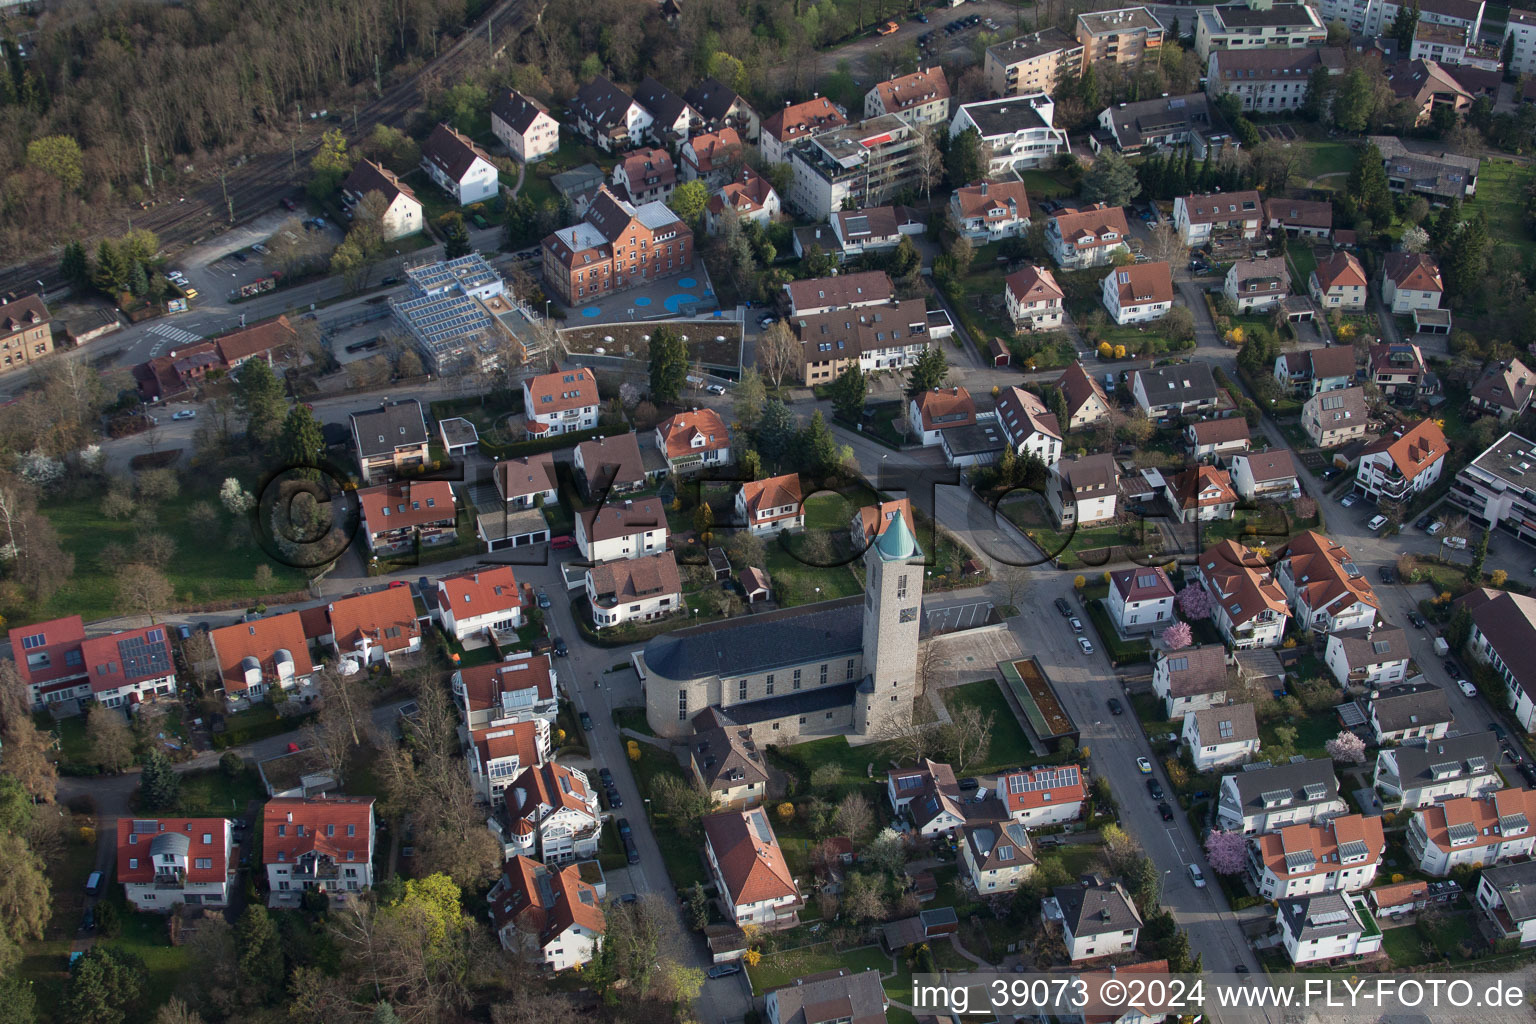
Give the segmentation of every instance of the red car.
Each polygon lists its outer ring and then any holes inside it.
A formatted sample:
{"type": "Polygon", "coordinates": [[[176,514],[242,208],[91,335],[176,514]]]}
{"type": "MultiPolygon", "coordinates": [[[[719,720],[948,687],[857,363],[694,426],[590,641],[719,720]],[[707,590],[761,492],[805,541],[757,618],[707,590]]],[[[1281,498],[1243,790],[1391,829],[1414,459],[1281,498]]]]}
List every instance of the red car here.
{"type": "Polygon", "coordinates": [[[575,547],[575,543],[574,538],[570,535],[560,535],[551,539],[551,547],[554,549],[567,549],[575,547]]]}
{"type": "Polygon", "coordinates": [[[293,199],[285,197],[281,200],[282,204],[287,210],[292,211],[296,210],[296,204],[293,199]]]}
{"type": "Polygon", "coordinates": [[[389,583],[387,588],[393,589],[408,586],[408,582],[397,580],[389,583]]]}

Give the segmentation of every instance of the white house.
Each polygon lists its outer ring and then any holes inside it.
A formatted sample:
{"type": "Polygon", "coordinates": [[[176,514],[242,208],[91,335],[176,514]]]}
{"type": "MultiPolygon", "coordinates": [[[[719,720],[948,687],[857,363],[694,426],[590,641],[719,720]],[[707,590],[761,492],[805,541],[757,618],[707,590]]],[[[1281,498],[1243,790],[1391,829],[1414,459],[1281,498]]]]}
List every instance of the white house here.
{"type": "Polygon", "coordinates": [[[1262,200],[1256,191],[1240,191],[1228,193],[1193,194],[1176,198],[1174,202],[1174,224],[1186,246],[1198,246],[1214,239],[1256,237],[1265,222],[1262,200]]]}
{"type": "Polygon", "coordinates": [[[653,117],[644,107],[604,76],[599,75],[581,87],[568,106],[578,132],[606,152],[624,149],[642,142],[652,127],[653,117]]]}
{"type": "Polygon", "coordinates": [[[1012,770],[997,779],[996,796],[1003,801],[1009,817],[1019,824],[1030,827],[1042,827],[1075,820],[1081,815],[1087,794],[1087,784],[1078,765],[1012,770]]]}
{"type": "Polygon", "coordinates": [[[467,731],[478,732],[496,726],[542,718],[553,726],[558,712],[558,678],[550,653],[535,654],[530,651],[515,651],[501,661],[455,669],[450,677],[450,687],[467,731]]]}
{"type": "Polygon", "coordinates": [[[602,820],[598,797],[585,772],[552,762],[524,768],[506,791],[504,808],[493,821],[492,831],[502,840],[508,855],[534,856],[548,865],[597,856],[602,820]]]}
{"type": "Polygon", "coordinates": [[[1300,496],[1300,485],[1294,461],[1288,449],[1279,448],[1256,452],[1248,452],[1232,456],[1228,464],[1233,489],[1243,501],[1274,500],[1281,501],[1300,496]]]}
{"type": "Polygon", "coordinates": [[[637,206],[652,202],[665,202],[669,200],[678,182],[677,168],[666,149],[649,147],[631,151],[623,155],[616,163],[612,173],[612,183],[628,201],[637,206]]]}
{"type": "Polygon", "coordinates": [[[422,147],[421,166],[431,179],[462,207],[494,198],[499,190],[498,172],[488,155],[465,136],[445,124],[438,124],[422,147]]]}
{"type": "Polygon", "coordinates": [[[1169,263],[1160,261],[1140,264],[1130,264],[1112,269],[1102,282],[1102,300],[1112,319],[1118,324],[1140,323],[1163,318],[1173,306],[1173,288],[1169,263]]]}
{"type": "Polygon", "coordinates": [[[909,399],[908,418],[911,432],[917,436],[923,446],[939,445],[943,431],[955,427],[976,424],[976,410],[974,401],[966,389],[957,385],[920,392],[909,399]]]}
{"type": "Polygon", "coordinates": [[[1060,461],[1063,439],[1058,419],[1037,396],[1017,386],[1011,386],[1000,392],[996,405],[996,415],[1010,445],[1018,456],[1035,456],[1048,468],[1060,461]]]}
{"type": "Polygon", "coordinates": [[[717,131],[692,136],[680,149],[679,164],[684,181],[703,180],[711,187],[722,185],[730,174],[731,165],[740,161],[743,150],[742,138],[734,127],[726,126],[717,131]]]}
{"type": "Polygon", "coordinates": [[[1331,891],[1358,892],[1371,886],[1385,850],[1382,818],[1351,814],[1316,823],[1296,824],[1252,838],[1249,844],[1248,874],[1261,896],[1268,900],[1293,898],[1331,891]]]}
{"type": "Polygon", "coordinates": [[[666,515],[660,499],[655,496],[607,503],[577,512],[575,528],[575,540],[582,557],[596,563],[655,554],[666,550],[669,533],[666,515]]]}
{"type": "Polygon", "coordinates": [[[1403,682],[1411,655],[1409,637],[1401,628],[1381,625],[1342,630],[1328,635],[1324,655],[1325,664],[1341,687],[1376,689],[1403,682]]]}
{"type": "Polygon", "coordinates": [[[137,911],[169,912],[175,905],[228,907],[231,886],[239,870],[231,859],[232,841],[231,821],[221,818],[133,818],[126,816],[117,818],[116,877],[123,884],[126,898],[137,911]]]}
{"type": "Polygon", "coordinates": [[[1198,361],[1139,370],[1132,374],[1131,393],[1136,403],[1150,418],[1161,419],[1204,414],[1215,410],[1219,403],[1219,392],[1209,363],[1198,361]]]}
{"type": "Polygon", "coordinates": [[[1219,542],[1200,554],[1195,575],[1212,599],[1213,604],[1212,617],[1227,643],[1238,649],[1276,646],[1283,642],[1284,631],[1289,615],[1285,593],[1275,581],[1272,569],[1268,562],[1246,547],[1228,539],[1219,542]]]}
{"type": "Polygon", "coordinates": [[[1252,760],[1261,750],[1253,704],[1225,704],[1218,707],[1207,708],[1184,716],[1181,742],[1190,750],[1196,771],[1203,772],[1252,760]]]}
{"type": "Polygon", "coordinates": [[[632,621],[646,621],[677,613],[683,606],[682,588],[677,563],[671,551],[663,550],[658,553],[618,560],[590,567],[584,577],[585,590],[591,606],[594,625],[601,629],[632,621]]]}
{"type": "Polygon", "coordinates": [[[1193,712],[1226,704],[1229,683],[1225,648],[1220,645],[1205,645],[1185,648],[1174,652],[1157,652],[1154,657],[1152,685],[1154,693],[1163,701],[1167,719],[1176,721],[1193,712]]]}
{"type": "Polygon", "coordinates": [[[686,100],[672,91],[650,76],[646,76],[637,84],[632,97],[651,117],[651,123],[648,129],[649,134],[656,143],[677,147],[688,140],[692,123],[703,120],[686,100]]]}
{"type": "Polygon", "coordinates": [[[268,907],[297,908],[304,891],[311,889],[325,891],[332,905],[346,902],[372,888],[372,868],[375,850],[374,797],[330,796],[301,798],[273,798],[266,803],[262,813],[262,854],[269,890],[268,907]]]}
{"type": "Polygon", "coordinates": [[[1015,329],[1029,332],[1040,330],[1056,330],[1062,327],[1064,316],[1064,293],[1054,276],[1048,269],[1031,264],[1005,277],[1005,303],[1015,329]]]}
{"type": "Polygon", "coordinates": [[[1222,456],[1227,456],[1249,451],[1251,444],[1251,436],[1245,419],[1239,415],[1220,418],[1199,420],[1186,425],[1184,432],[1192,456],[1201,461],[1222,456]]]}
{"type": "Polygon", "coordinates": [[[552,452],[547,451],[527,456],[500,460],[495,465],[493,476],[498,493],[509,509],[523,509],[556,501],[558,496],[558,480],[552,452]]]}
{"type": "Polygon", "coordinates": [[[1291,539],[1276,566],[1276,577],[1300,626],[1305,629],[1329,633],[1373,625],[1380,609],[1380,603],[1364,573],[1343,546],[1315,531],[1309,530],[1291,539]]]}
{"type": "Polygon", "coordinates": [[[1111,519],[1115,516],[1119,489],[1119,471],[1111,455],[1102,453],[1062,460],[1051,465],[1046,495],[1057,523],[1063,528],[1074,523],[1083,526],[1111,519]]]}
{"type": "Polygon", "coordinates": [[[486,896],[492,923],[503,949],[557,972],[591,962],[600,945],[607,925],[596,888],[582,880],[576,864],[554,869],[521,855],[507,861],[501,875],[486,896]]]}
{"type": "Polygon", "coordinates": [[[166,625],[156,625],[120,631],[82,641],[80,651],[86,671],[92,697],[103,707],[133,711],[136,705],[154,700],[158,697],[173,697],[177,691],[176,672],[166,625]]]}
{"type": "Polygon", "coordinates": [[[1509,788],[1488,791],[1479,797],[1455,797],[1418,809],[1410,820],[1407,835],[1407,850],[1412,861],[1424,874],[1443,877],[1459,865],[1481,865],[1485,867],[1531,855],[1536,838],[1530,823],[1536,818],[1536,790],[1509,788]]]}
{"type": "Polygon", "coordinates": [[[424,228],[423,205],[410,187],[392,172],[372,160],[364,159],[357,164],[342,186],[345,192],[360,201],[371,193],[379,193],[387,202],[380,221],[384,241],[390,241],[416,233],[424,228]]]}
{"type": "Polygon", "coordinates": [[[1069,148],[1066,131],[1054,127],[1054,101],[1043,93],[961,104],[951,121],[949,133],[951,139],[973,128],[979,134],[983,151],[989,155],[987,177],[999,177],[1014,171],[1042,166],[1069,148]]]}
{"type": "Polygon", "coordinates": [[[1371,727],[1374,741],[1379,746],[1395,743],[1401,744],[1417,740],[1435,741],[1445,737],[1454,721],[1444,689],[1431,682],[1399,685],[1373,692],[1367,707],[1367,719],[1371,727]]]}
{"type": "Polygon", "coordinates": [[[664,453],[670,470],[681,474],[730,465],[733,459],[729,429],[719,413],[709,407],[677,413],[657,425],[655,436],[656,449],[664,453]]]}
{"type": "MultiPolygon", "coordinates": [[[[1485,869],[1480,876],[1474,902],[1498,933],[1507,939],[1515,939],[1522,948],[1536,943],[1536,861],[1510,865],[1499,865],[1485,869]]],[[[1516,11],[1511,11],[1510,23],[1513,28],[1516,11]]]]}
{"type": "Polygon", "coordinates": [[[1017,181],[983,182],[956,189],[950,198],[949,211],[951,223],[960,232],[977,244],[1023,235],[1030,228],[1029,202],[1023,183],[1017,181]]]}
{"type": "Polygon", "coordinates": [[[1118,880],[1105,881],[1096,877],[1079,885],[1054,888],[1052,896],[1042,901],[1043,914],[1048,919],[1061,921],[1064,942],[1070,959],[1074,962],[1117,955],[1134,949],[1143,923],[1141,915],[1122,884],[1118,880]]]}
{"type": "Polygon", "coordinates": [[[1174,610],[1175,588],[1162,567],[1139,567],[1133,569],[1111,572],[1106,606],[1118,628],[1127,633],[1145,632],[1163,629],[1175,621],[1174,610]]]}
{"type": "Polygon", "coordinates": [[[1362,956],[1379,952],[1383,935],[1369,913],[1362,896],[1331,891],[1309,896],[1283,900],[1278,905],[1276,919],[1283,946],[1292,963],[1297,966],[1349,956],[1362,956]]]}
{"type": "Polygon", "coordinates": [[[1034,871],[1036,861],[1026,826],[1013,822],[984,822],[965,826],[961,829],[960,842],[961,859],[967,876],[978,894],[1010,892],[1018,888],[1034,871]]]}
{"type": "Polygon", "coordinates": [[[1129,256],[1129,249],[1126,240],[1129,232],[1123,207],[1096,204],[1082,209],[1061,211],[1046,221],[1045,239],[1048,252],[1063,270],[1106,265],[1123,255],[1129,256]]]}
{"type": "Polygon", "coordinates": [[[557,151],[559,147],[559,124],[539,102],[515,91],[503,90],[491,107],[491,130],[515,158],[525,163],[536,162],[557,151]]]}
{"type": "Polygon", "coordinates": [[[763,998],[763,1020],[768,1024],[806,1024],[829,1012],[836,1011],[844,1015],[841,1019],[867,1024],[884,1020],[890,1003],[881,982],[880,972],[872,967],[858,972],[845,967],[795,979],[792,983],[767,990],[763,998]]]}
{"type": "Polygon", "coordinates": [[[1164,497],[1175,521],[1185,523],[1232,519],[1238,496],[1233,489],[1230,475],[1227,471],[1211,466],[1197,465],[1180,472],[1166,475],[1164,479],[1164,497]]]}
{"type": "Polygon", "coordinates": [[[444,630],[461,643],[470,638],[485,638],[493,632],[516,629],[523,624],[522,602],[512,566],[495,566],[442,577],[437,582],[437,616],[444,630]]]}
{"type": "Polygon", "coordinates": [[[1329,758],[1290,762],[1224,775],[1218,790],[1217,823],[1222,829],[1252,835],[1274,831],[1292,824],[1322,821],[1348,813],[1348,806],[1341,797],[1332,762],[1329,758]]]}
{"type": "Polygon", "coordinates": [[[1426,418],[1406,429],[1395,431],[1368,445],[1359,456],[1354,489],[1377,501],[1408,502],[1438,482],[1450,444],[1434,419],[1426,418]]]}
{"type": "Polygon", "coordinates": [[[798,911],[804,902],[764,808],[755,807],[742,811],[731,811],[708,815],[703,820],[706,859],[719,888],[722,903],[730,920],[739,926],[751,925],[767,928],[791,927],[797,923],[798,911]]]}
{"type": "Polygon", "coordinates": [[[738,518],[752,533],[765,534],[803,527],[805,520],[801,484],[798,472],[771,477],[764,480],[745,482],[737,493],[735,502],[738,518]]]}
{"type": "Polygon", "coordinates": [[[582,367],[533,376],[523,381],[523,398],[527,432],[531,437],[588,430],[597,427],[599,396],[595,378],[591,371],[582,367]]]}
{"type": "Polygon", "coordinates": [[[503,803],[505,790],[522,771],[548,761],[551,749],[551,725],[546,719],[531,718],[521,721],[497,723],[481,730],[470,731],[465,761],[470,780],[478,801],[495,807],[503,803]]]}
{"type": "Polygon", "coordinates": [[[942,67],[932,66],[909,74],[878,83],[865,94],[864,116],[867,120],[884,114],[899,114],[916,126],[940,125],[949,119],[950,89],[942,67]]]}
{"type": "Polygon", "coordinates": [[[1237,308],[1241,315],[1270,310],[1280,303],[1289,294],[1290,280],[1285,260],[1281,257],[1265,258],[1234,261],[1224,278],[1223,293],[1237,308]]]}
{"type": "Polygon", "coordinates": [[[1377,752],[1373,782],[1384,806],[1414,809],[1460,797],[1478,797],[1504,786],[1499,772],[1500,748],[1497,738],[1490,730],[1434,739],[1408,741],[1399,746],[1384,748],[1377,752]]]}
{"type": "Polygon", "coordinates": [[[1474,625],[1466,648],[1472,658],[1492,668],[1503,683],[1504,695],[1516,718],[1527,730],[1531,730],[1536,712],[1531,696],[1536,693],[1536,668],[1528,653],[1536,648],[1536,598],[1480,587],[1459,600],[1470,611],[1474,625]]]}
{"type": "Polygon", "coordinates": [[[1383,263],[1383,275],[1381,283],[1381,298],[1393,314],[1409,314],[1416,310],[1431,310],[1440,308],[1444,292],[1444,288],[1439,266],[1433,257],[1424,253],[1387,253],[1383,263]]]}
{"type": "Polygon", "coordinates": [[[1344,311],[1359,311],[1365,308],[1368,284],[1366,274],[1357,257],[1348,252],[1337,252],[1318,263],[1308,278],[1308,292],[1323,309],[1338,309],[1344,311]]]}

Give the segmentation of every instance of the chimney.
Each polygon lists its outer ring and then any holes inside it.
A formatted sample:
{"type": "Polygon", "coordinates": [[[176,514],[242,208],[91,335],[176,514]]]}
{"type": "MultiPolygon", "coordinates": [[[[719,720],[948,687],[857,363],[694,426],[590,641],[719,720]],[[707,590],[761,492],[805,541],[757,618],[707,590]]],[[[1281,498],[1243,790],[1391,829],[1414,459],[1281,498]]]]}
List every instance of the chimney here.
{"type": "Polygon", "coordinates": [[[980,186],[980,191],[981,195],[986,196],[988,193],[988,182],[985,180],[983,180],[980,186]]]}

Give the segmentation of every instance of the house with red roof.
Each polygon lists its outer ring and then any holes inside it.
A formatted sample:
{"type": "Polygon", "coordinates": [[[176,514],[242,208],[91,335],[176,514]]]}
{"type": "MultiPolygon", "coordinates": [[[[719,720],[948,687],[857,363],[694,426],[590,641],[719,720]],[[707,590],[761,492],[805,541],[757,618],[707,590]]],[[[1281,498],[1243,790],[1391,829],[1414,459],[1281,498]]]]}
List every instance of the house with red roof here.
{"type": "Polygon", "coordinates": [[[1117,266],[1102,280],[1102,302],[1112,318],[1119,325],[1143,322],[1163,318],[1172,307],[1173,291],[1170,265],[1165,261],[1117,266]]]}
{"type": "Polygon", "coordinates": [[[973,398],[965,387],[951,386],[918,392],[909,401],[908,417],[912,432],[918,435],[924,446],[939,445],[942,431],[956,427],[973,426],[976,422],[976,407],[973,398]]]}
{"type": "Polygon", "coordinates": [[[1351,252],[1339,251],[1319,262],[1308,278],[1308,292],[1322,308],[1352,311],[1364,310],[1366,301],[1368,282],[1365,270],[1357,258],[1351,252]]]}
{"type": "Polygon", "coordinates": [[[551,748],[551,729],[548,721],[540,717],[524,721],[497,724],[485,729],[470,732],[466,763],[472,787],[478,800],[495,806],[503,802],[505,790],[523,770],[543,763],[549,759],[551,748]]]}
{"type": "Polygon", "coordinates": [[[599,401],[597,384],[591,370],[574,368],[564,371],[557,369],[550,373],[533,376],[523,381],[523,400],[527,431],[531,437],[587,430],[596,427],[599,401]]]}
{"type": "Polygon", "coordinates": [[[982,182],[955,189],[949,204],[949,214],[952,225],[976,244],[1024,235],[1030,228],[1029,202],[1024,184],[1018,181],[982,182]]]}
{"type": "Polygon", "coordinates": [[[1001,391],[996,402],[996,416],[1010,445],[1020,457],[1034,456],[1048,467],[1060,462],[1064,434],[1055,413],[1051,412],[1040,398],[1018,386],[1011,386],[1001,391]]]}
{"type": "Polygon", "coordinates": [[[1293,824],[1249,839],[1248,875],[1262,897],[1269,900],[1301,896],[1336,890],[1355,892],[1369,887],[1375,876],[1386,848],[1381,817],[1352,814],[1322,821],[1293,824]]]}
{"type": "Polygon", "coordinates": [[[30,704],[36,710],[47,705],[84,697],[91,693],[81,649],[85,636],[82,616],[72,615],[61,618],[9,629],[9,637],[13,659],[23,684],[27,687],[30,704]]]}
{"type": "Polygon", "coordinates": [[[324,891],[334,905],[371,889],[375,839],[374,797],[331,796],[300,798],[273,798],[266,803],[262,816],[262,857],[269,887],[268,907],[289,908],[297,906],[305,890],[324,891]]]}
{"type": "Polygon", "coordinates": [[[157,697],[174,695],[176,691],[175,666],[167,629],[164,625],[154,625],[83,640],[81,651],[93,697],[106,708],[131,707],[157,697]]]}
{"type": "Polygon", "coordinates": [[[1167,574],[1161,567],[1151,566],[1111,572],[1107,608],[1121,632],[1134,633],[1161,629],[1175,621],[1173,604],[1176,590],[1167,574]]]}
{"type": "Polygon", "coordinates": [[[533,856],[550,865],[597,855],[602,819],[597,793],[585,773],[554,762],[524,768],[505,792],[505,804],[491,820],[492,831],[502,843],[505,856],[533,856]]]}
{"type": "Polygon", "coordinates": [[[214,650],[220,678],[220,687],[228,700],[262,701],[271,687],[291,689],[307,682],[315,669],[310,655],[304,619],[299,612],[289,612],[211,630],[209,637],[214,650]]]}
{"type": "Polygon", "coordinates": [[[1251,437],[1245,418],[1240,415],[1222,418],[1204,419],[1188,424],[1183,431],[1192,456],[1201,461],[1211,458],[1249,451],[1251,444],[1251,437]]]}
{"type": "Polygon", "coordinates": [[[511,654],[503,661],[457,669],[451,676],[451,688],[467,728],[472,732],[505,724],[541,718],[553,724],[558,711],[557,674],[550,655],[524,651],[511,654]]]}
{"type": "Polygon", "coordinates": [[[630,152],[621,157],[615,165],[612,176],[613,185],[624,190],[619,194],[635,205],[654,201],[667,202],[677,184],[677,169],[669,153],[665,149],[641,148],[630,152]]]}
{"type": "Polygon", "coordinates": [[[1046,221],[1046,246],[1051,256],[1062,269],[1075,269],[1109,264],[1117,254],[1130,253],[1125,240],[1129,232],[1123,207],[1097,204],[1083,209],[1063,210],[1046,221]]]}
{"type": "Polygon", "coordinates": [[[437,614],[444,630],[461,642],[472,639],[485,641],[492,632],[517,629],[523,624],[522,599],[512,566],[503,565],[476,569],[440,578],[437,583],[437,614]]]}
{"type": "Polygon", "coordinates": [[[1064,292],[1049,269],[1029,264],[1005,278],[1005,303],[1015,329],[1027,332],[1062,329],[1064,314],[1064,292]]]}
{"type": "Polygon", "coordinates": [[[740,160],[744,143],[735,127],[725,126],[718,130],[693,136],[680,149],[680,166],[684,181],[703,180],[712,187],[723,183],[733,163],[740,160]]]}
{"type": "Polygon", "coordinates": [[[816,135],[848,124],[847,119],[827,97],[816,97],[811,100],[789,105],[762,120],[759,142],[764,160],[767,164],[788,163],[790,151],[805,144],[816,135]]]}
{"type": "Polygon", "coordinates": [[[802,528],[805,521],[801,483],[797,472],[745,483],[737,493],[735,505],[739,518],[755,534],[776,533],[780,530],[802,528]]]}
{"type": "Polygon", "coordinates": [[[1426,418],[1406,429],[1400,429],[1368,445],[1362,452],[1358,461],[1355,488],[1369,498],[1379,501],[1409,501],[1435,484],[1439,478],[1449,451],[1448,441],[1438,424],[1432,419],[1426,418]]]}
{"type": "Polygon", "coordinates": [[[115,877],[124,887],[126,899],[136,910],[168,913],[177,905],[220,907],[229,906],[229,898],[238,870],[232,856],[232,822],[222,818],[117,818],[115,877]]]}
{"type": "Polygon", "coordinates": [[[1519,858],[1528,858],[1536,847],[1536,834],[1531,823],[1536,817],[1536,790],[1505,788],[1476,797],[1466,796],[1455,797],[1415,810],[1406,834],[1409,858],[1423,873],[1434,876],[1446,876],[1458,865],[1480,865],[1485,867],[1519,858]]]}
{"type": "Polygon", "coordinates": [[[1168,960],[1154,960],[1116,966],[1108,973],[1075,975],[1085,986],[1081,991],[1087,996],[1087,1002],[1082,1011],[1062,1013],[1056,1018],[1064,1024],[1160,1024],[1167,1016],[1156,1008],[1155,988],[1151,985],[1143,986],[1127,980],[1142,976],[1158,977],[1170,973],[1168,960]],[[1124,990],[1103,987],[1112,981],[1135,986],[1124,990]],[[1129,993],[1130,998],[1124,1000],[1118,996],[1118,990],[1129,993]]]}
{"type": "Polygon", "coordinates": [[[340,598],[327,607],[330,630],[324,639],[343,660],[352,661],[361,669],[377,663],[388,665],[393,655],[418,651],[421,645],[421,631],[414,598],[409,587],[401,586],[340,598]]]}
{"type": "Polygon", "coordinates": [[[358,490],[357,495],[362,518],[362,533],[370,552],[375,556],[415,550],[418,543],[423,547],[451,543],[457,538],[456,527],[457,509],[451,483],[441,480],[402,480],[358,490]]]}
{"type": "Polygon", "coordinates": [[[793,927],[798,921],[798,911],[804,902],[764,808],[755,807],[742,811],[729,811],[706,816],[703,820],[706,843],[706,857],[721,894],[721,901],[728,917],[738,926],[751,925],[771,929],[793,927]]]}
{"type": "Polygon", "coordinates": [[[501,876],[487,895],[493,927],[504,949],[557,972],[591,962],[607,926],[599,895],[595,887],[581,880],[579,869],[574,865],[554,869],[520,855],[506,862],[501,876]]]}
{"type": "Polygon", "coordinates": [[[1021,769],[1003,774],[997,781],[997,795],[1003,802],[1009,816],[1014,822],[1030,827],[1052,825],[1075,820],[1081,815],[1088,787],[1077,765],[1062,765],[1048,768],[1021,769]]]}
{"type": "Polygon", "coordinates": [[[917,529],[909,498],[900,498],[862,507],[851,519],[850,532],[855,550],[864,550],[882,535],[896,517],[901,516],[906,520],[907,527],[916,535],[917,529]]]}
{"type": "Polygon", "coordinates": [[[1282,642],[1289,611],[1286,594],[1275,579],[1272,565],[1247,547],[1227,538],[1200,554],[1195,577],[1213,599],[1212,617],[1226,642],[1236,649],[1277,646],[1282,642]]]}
{"type": "Polygon", "coordinates": [[[710,199],[706,207],[706,227],[709,233],[716,233],[724,226],[727,210],[731,213],[738,223],[753,222],[766,227],[782,210],[782,199],[767,178],[744,165],[734,179],[724,184],[710,199]]]}
{"type": "Polygon", "coordinates": [[[1225,470],[1201,465],[1165,477],[1164,495],[1175,521],[1185,523],[1232,519],[1237,499],[1229,473],[1225,470]]]}
{"type": "Polygon", "coordinates": [[[655,440],[657,449],[664,453],[669,471],[683,474],[729,465],[733,462],[729,429],[719,413],[712,409],[704,408],[677,413],[657,425],[655,440]]]}
{"type": "Polygon", "coordinates": [[[1393,314],[1410,314],[1416,310],[1439,309],[1444,295],[1444,287],[1440,268],[1434,258],[1427,253],[1387,253],[1383,262],[1383,276],[1381,282],[1381,298],[1393,314]]]}
{"type": "Polygon", "coordinates": [[[1373,625],[1380,610],[1380,603],[1363,571],[1343,546],[1314,531],[1305,531],[1287,544],[1276,568],[1276,577],[1290,604],[1300,628],[1331,633],[1350,628],[1373,625]]]}

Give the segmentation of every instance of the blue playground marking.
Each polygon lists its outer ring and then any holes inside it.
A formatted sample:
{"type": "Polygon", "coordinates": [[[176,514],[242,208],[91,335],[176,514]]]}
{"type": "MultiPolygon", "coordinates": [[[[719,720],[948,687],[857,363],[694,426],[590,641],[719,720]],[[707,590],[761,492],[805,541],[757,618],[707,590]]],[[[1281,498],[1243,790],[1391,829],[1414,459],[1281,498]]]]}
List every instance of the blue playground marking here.
{"type": "Polygon", "coordinates": [[[652,299],[647,296],[639,296],[634,299],[634,305],[638,307],[645,307],[652,304],[652,299]]]}
{"type": "Polygon", "coordinates": [[[582,309],[581,314],[584,318],[595,318],[599,316],[601,312],[600,307],[594,306],[589,306],[582,309]]]}
{"type": "Polygon", "coordinates": [[[683,304],[694,303],[700,302],[698,296],[688,293],[679,293],[668,297],[664,301],[664,305],[667,310],[674,313],[679,312],[680,308],[683,304]]]}
{"type": "Polygon", "coordinates": [[[678,284],[683,288],[693,288],[698,284],[697,280],[691,277],[679,278],[678,284]]]}

